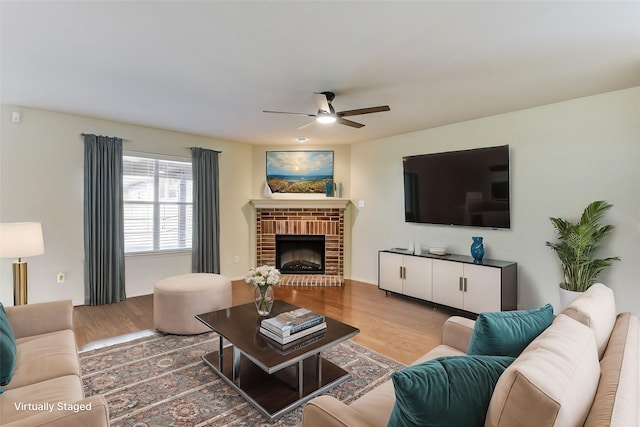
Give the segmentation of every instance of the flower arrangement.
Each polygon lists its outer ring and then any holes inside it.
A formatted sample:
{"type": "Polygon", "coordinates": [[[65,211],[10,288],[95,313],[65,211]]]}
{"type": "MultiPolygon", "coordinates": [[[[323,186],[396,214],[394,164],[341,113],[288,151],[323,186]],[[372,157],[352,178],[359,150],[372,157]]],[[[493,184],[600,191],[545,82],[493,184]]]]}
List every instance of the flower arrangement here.
{"type": "Polygon", "coordinates": [[[255,287],[255,302],[258,313],[261,316],[266,316],[270,313],[274,300],[274,295],[272,287],[278,285],[280,280],[280,271],[274,267],[266,265],[255,268],[251,268],[245,277],[245,281],[255,287]]]}
{"type": "Polygon", "coordinates": [[[280,274],[279,270],[274,267],[266,265],[255,268],[251,268],[245,277],[245,281],[249,284],[253,286],[261,289],[265,289],[269,286],[275,286],[279,284],[280,278],[280,274]]]}

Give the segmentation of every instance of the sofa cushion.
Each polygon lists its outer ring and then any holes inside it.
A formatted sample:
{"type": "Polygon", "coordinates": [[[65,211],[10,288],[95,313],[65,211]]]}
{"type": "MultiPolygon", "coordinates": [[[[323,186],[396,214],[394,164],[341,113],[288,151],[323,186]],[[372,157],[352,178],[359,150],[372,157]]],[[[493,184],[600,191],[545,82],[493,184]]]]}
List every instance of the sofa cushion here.
{"type": "Polygon", "coordinates": [[[349,406],[361,416],[364,421],[364,425],[374,425],[384,426],[386,423],[393,409],[395,403],[393,382],[388,380],[354,401],[349,406]]]}
{"type": "MultiPolygon", "coordinates": [[[[8,384],[11,380],[14,372],[16,361],[16,341],[14,336],[5,311],[4,306],[0,302],[0,386],[8,384]]],[[[0,387],[0,394],[3,392],[3,388],[0,387]]]]}
{"type": "MultiPolygon", "coordinates": [[[[349,405],[362,419],[364,425],[386,425],[395,403],[394,389],[392,379],[382,384],[355,400],[349,405]]],[[[466,354],[454,348],[444,345],[440,345],[427,353],[416,360],[412,365],[416,365],[439,357],[450,356],[461,356],[466,354]]]]}
{"type": "Polygon", "coordinates": [[[509,427],[517,425],[523,427],[574,426],[583,425],[594,398],[600,375],[600,369],[594,335],[592,330],[579,322],[561,314],[553,321],[552,325],[537,337],[502,375],[497,383],[487,412],[486,427],[509,427]]]}
{"type": "Polygon", "coordinates": [[[638,414],[638,374],[639,324],[637,315],[630,313],[622,313],[618,316],[605,353],[600,362],[601,370],[601,375],[594,401],[584,426],[589,427],[614,426],[637,426],[638,414]]]}
{"type": "Polygon", "coordinates": [[[12,380],[5,388],[5,390],[13,389],[27,385],[34,384],[46,380],[67,375],[73,375],[80,376],[80,369],[76,347],[75,337],[72,330],[65,330],[17,340],[17,359],[16,366],[12,380]]]}
{"type": "Polygon", "coordinates": [[[466,355],[466,353],[449,346],[441,344],[431,350],[427,353],[423,355],[416,360],[410,365],[415,365],[423,363],[440,357],[451,356],[461,356],[466,355]]]}
{"type": "Polygon", "coordinates": [[[0,397],[0,411],[2,424],[7,424],[22,419],[34,416],[41,412],[58,410],[58,403],[72,403],[83,399],[83,388],[82,381],[78,376],[72,375],[68,375],[11,390],[6,390],[0,397]],[[51,405],[45,408],[45,404],[51,405]]]}
{"type": "Polygon", "coordinates": [[[439,358],[418,365],[414,365],[393,373],[392,378],[396,397],[396,401],[388,426],[440,426],[444,425],[474,427],[472,426],[483,426],[488,405],[495,385],[502,373],[513,361],[513,357],[479,356],[453,356],[439,358]]]}
{"type": "Polygon", "coordinates": [[[552,323],[553,317],[553,308],[549,303],[539,308],[528,310],[497,312],[484,312],[479,314],[472,333],[467,351],[468,355],[489,355],[517,357],[525,347],[552,323]]]}
{"type": "Polygon", "coordinates": [[[563,309],[562,313],[588,326],[594,330],[595,337],[598,349],[599,358],[602,358],[615,322],[617,313],[614,294],[613,290],[600,283],[591,286],[584,293],[574,300],[563,309]]]}

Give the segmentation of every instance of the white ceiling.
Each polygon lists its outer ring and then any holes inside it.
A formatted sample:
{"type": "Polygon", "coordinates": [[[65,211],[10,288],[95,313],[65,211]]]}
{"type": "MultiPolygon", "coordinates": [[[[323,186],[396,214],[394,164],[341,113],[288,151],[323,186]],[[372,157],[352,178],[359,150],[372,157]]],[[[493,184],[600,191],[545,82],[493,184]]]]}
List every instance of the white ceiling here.
{"type": "Polygon", "coordinates": [[[59,111],[255,144],[295,144],[295,137],[308,136],[310,144],[334,144],[359,142],[640,85],[640,2],[415,1],[259,1],[0,1],[1,25],[1,103],[59,111]],[[316,113],[313,92],[334,91],[336,111],[388,104],[392,111],[349,118],[367,125],[359,130],[345,126],[315,124],[302,131],[295,129],[309,120],[305,117],[261,113],[263,109],[316,113]]]}

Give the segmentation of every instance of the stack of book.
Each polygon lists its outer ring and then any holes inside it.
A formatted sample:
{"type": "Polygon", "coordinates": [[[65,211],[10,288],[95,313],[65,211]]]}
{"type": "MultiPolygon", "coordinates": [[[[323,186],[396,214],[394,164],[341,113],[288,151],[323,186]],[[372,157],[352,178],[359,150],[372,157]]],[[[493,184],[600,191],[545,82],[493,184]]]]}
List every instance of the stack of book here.
{"type": "Polygon", "coordinates": [[[263,335],[264,339],[268,346],[283,355],[286,355],[303,348],[324,338],[326,330],[323,329],[290,342],[286,344],[281,344],[273,339],[267,337],[263,335]]]}
{"type": "Polygon", "coordinates": [[[324,316],[303,308],[283,313],[274,317],[262,320],[261,323],[260,332],[267,337],[283,345],[319,332],[323,332],[326,328],[326,324],[324,316]]]}

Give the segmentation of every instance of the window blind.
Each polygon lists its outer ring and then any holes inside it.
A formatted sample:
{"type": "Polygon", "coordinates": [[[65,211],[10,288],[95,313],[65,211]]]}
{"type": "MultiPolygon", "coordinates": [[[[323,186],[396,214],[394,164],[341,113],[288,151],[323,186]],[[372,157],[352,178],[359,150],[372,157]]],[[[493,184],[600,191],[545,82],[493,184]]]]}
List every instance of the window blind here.
{"type": "Polygon", "coordinates": [[[191,163],[134,156],[123,156],[123,191],[124,215],[125,253],[186,249],[191,248],[192,219],[192,170],[191,163]]]}

